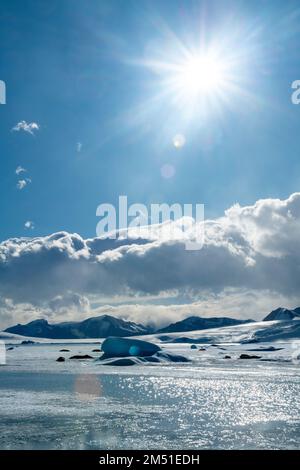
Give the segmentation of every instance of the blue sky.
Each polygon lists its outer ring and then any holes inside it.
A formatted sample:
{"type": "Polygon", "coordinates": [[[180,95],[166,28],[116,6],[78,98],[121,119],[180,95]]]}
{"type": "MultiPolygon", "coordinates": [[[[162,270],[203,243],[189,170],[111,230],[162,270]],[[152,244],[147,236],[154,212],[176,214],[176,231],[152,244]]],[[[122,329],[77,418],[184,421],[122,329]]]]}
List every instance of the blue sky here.
{"type": "Polygon", "coordinates": [[[299,156],[299,108],[291,104],[291,83],[300,75],[300,57],[297,50],[300,36],[300,15],[298,1],[247,1],[209,2],[165,0],[157,1],[53,1],[49,3],[29,0],[25,2],[1,1],[1,40],[0,77],[7,85],[7,104],[0,107],[0,183],[1,239],[29,234],[23,225],[28,219],[35,223],[34,235],[44,235],[60,230],[80,233],[83,237],[95,236],[97,206],[103,202],[116,203],[119,194],[127,194],[130,202],[200,202],[205,204],[206,216],[217,217],[235,202],[245,205],[266,197],[286,197],[299,188],[300,161],[299,156]],[[228,93],[228,103],[220,103],[220,113],[211,108],[204,119],[196,116],[187,123],[180,107],[175,110],[170,95],[153,104],[153,98],[162,88],[160,77],[142,63],[158,51],[168,60],[170,45],[166,39],[166,30],[172,31],[178,42],[171,43],[172,57],[176,56],[178,43],[187,47],[196,45],[203,28],[207,41],[226,42],[232,54],[236,48],[240,58],[235,70],[242,93],[228,93]],[[24,132],[11,132],[12,127],[22,120],[38,123],[40,129],[34,135],[24,132]],[[15,170],[19,164],[29,171],[24,175],[32,181],[21,191],[16,188],[17,178],[15,170]],[[172,144],[173,136],[183,131],[187,143],[178,151],[172,144]],[[175,175],[167,180],[161,176],[161,167],[170,163],[175,169],[175,175]],[[81,152],[77,151],[77,142],[82,143],[81,152]]]}
{"type": "Polygon", "coordinates": [[[299,128],[300,106],[292,104],[292,82],[300,78],[300,7],[298,1],[256,0],[189,1],[169,0],[52,0],[2,1],[0,17],[0,79],[6,83],[7,103],[0,106],[0,328],[41,317],[59,321],[109,313],[129,320],[160,325],[179,320],[191,314],[261,318],[278,306],[293,308],[300,305],[299,284],[300,270],[300,188],[299,128]],[[205,204],[205,239],[202,249],[194,252],[187,251],[182,240],[164,239],[159,225],[153,239],[116,241],[96,239],[96,209],[102,202],[117,205],[119,195],[128,195],[128,203],[205,204]]]}

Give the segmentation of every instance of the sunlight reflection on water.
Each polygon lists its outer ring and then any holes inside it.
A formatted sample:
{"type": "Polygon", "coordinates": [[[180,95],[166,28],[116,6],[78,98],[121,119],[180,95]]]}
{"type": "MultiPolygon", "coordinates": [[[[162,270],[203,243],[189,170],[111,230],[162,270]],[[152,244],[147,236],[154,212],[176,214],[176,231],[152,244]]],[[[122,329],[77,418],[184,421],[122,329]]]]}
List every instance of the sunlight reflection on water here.
{"type": "Polygon", "coordinates": [[[2,390],[1,399],[2,415],[0,448],[171,448],[299,448],[299,378],[290,376],[270,375],[260,377],[236,373],[209,376],[209,370],[198,378],[165,376],[111,375],[61,376],[60,381],[65,380],[65,391],[56,390],[57,375],[53,374],[51,388],[48,382],[43,389],[34,390],[34,381],[30,382],[33,374],[29,375],[25,389],[2,390]]]}

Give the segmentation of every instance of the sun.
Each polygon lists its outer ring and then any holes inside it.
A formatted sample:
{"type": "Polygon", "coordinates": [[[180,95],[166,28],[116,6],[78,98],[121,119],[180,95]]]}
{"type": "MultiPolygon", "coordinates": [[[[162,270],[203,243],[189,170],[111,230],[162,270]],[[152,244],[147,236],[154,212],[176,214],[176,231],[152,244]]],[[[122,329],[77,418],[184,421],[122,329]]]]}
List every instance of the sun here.
{"type": "MultiPolygon", "coordinates": [[[[148,81],[145,95],[147,99],[135,114],[143,115],[162,108],[169,116],[166,122],[166,127],[170,127],[170,121],[176,122],[177,132],[183,134],[182,129],[216,118],[223,118],[226,110],[239,105],[239,99],[248,100],[252,95],[248,90],[249,81],[248,76],[247,61],[243,58],[247,57],[247,50],[235,50],[231,45],[230,33],[222,39],[217,37],[208,41],[203,38],[196,41],[182,42],[174,32],[167,30],[170,34],[165,42],[150,48],[148,53],[141,59],[136,60],[133,64],[147,68],[151,72],[153,81],[148,81]],[[147,95],[149,89],[151,94],[147,95]]],[[[176,138],[173,143],[176,148],[180,148],[184,145],[176,138]]]]}
{"type": "Polygon", "coordinates": [[[177,84],[177,88],[187,95],[194,96],[201,94],[208,94],[217,90],[224,80],[223,67],[220,61],[209,56],[197,56],[186,59],[186,61],[181,64],[177,72],[176,80],[177,84]]]}
{"type": "Polygon", "coordinates": [[[213,60],[207,57],[200,57],[198,58],[194,58],[188,61],[184,64],[180,79],[182,80],[182,86],[193,93],[206,92],[215,88],[221,81],[221,70],[217,63],[213,60]]]}

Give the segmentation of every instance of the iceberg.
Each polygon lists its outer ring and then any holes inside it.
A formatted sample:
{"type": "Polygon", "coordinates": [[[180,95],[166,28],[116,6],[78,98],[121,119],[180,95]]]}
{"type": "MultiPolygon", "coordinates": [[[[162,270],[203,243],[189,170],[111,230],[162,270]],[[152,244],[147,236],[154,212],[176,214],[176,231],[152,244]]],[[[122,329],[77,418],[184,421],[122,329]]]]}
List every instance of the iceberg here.
{"type": "Polygon", "coordinates": [[[183,356],[169,353],[165,351],[162,351],[160,347],[150,342],[128,338],[119,338],[111,337],[104,340],[102,347],[103,354],[99,359],[102,365],[113,366],[123,366],[140,365],[148,363],[153,363],[182,362],[189,362],[189,359],[183,356]]]}
{"type": "Polygon", "coordinates": [[[151,356],[161,350],[160,347],[152,343],[146,341],[128,338],[110,337],[105,339],[102,345],[103,356],[100,358],[103,359],[114,357],[128,357],[132,356],[139,357],[151,356]]]}

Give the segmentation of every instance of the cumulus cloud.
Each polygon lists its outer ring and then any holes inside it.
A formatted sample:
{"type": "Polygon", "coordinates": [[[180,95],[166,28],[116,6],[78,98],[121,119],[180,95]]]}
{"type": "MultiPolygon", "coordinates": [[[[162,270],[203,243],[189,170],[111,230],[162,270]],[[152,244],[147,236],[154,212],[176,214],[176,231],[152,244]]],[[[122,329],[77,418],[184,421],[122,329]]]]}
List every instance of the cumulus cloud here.
{"type": "Polygon", "coordinates": [[[55,297],[48,302],[48,306],[52,313],[56,317],[59,315],[66,317],[71,315],[72,319],[74,319],[74,314],[78,314],[83,315],[90,312],[90,302],[88,298],[73,292],[69,292],[64,295],[60,295],[55,297]]]}
{"type": "Polygon", "coordinates": [[[194,300],[190,299],[176,303],[179,299],[173,299],[167,303],[160,303],[158,298],[157,303],[147,302],[143,304],[139,303],[105,304],[93,310],[93,315],[99,315],[108,314],[138,323],[140,322],[157,328],[165,326],[171,323],[179,321],[189,316],[213,317],[220,317],[225,316],[233,318],[260,320],[264,317],[272,310],[282,305],[292,309],[298,306],[299,297],[289,297],[266,290],[259,291],[244,289],[226,289],[218,294],[210,293],[202,293],[199,299],[194,300]]]}
{"type": "MultiPolygon", "coordinates": [[[[205,243],[200,251],[186,251],[184,240],[161,237],[158,228],[151,238],[108,240],[99,238],[83,239],[80,235],[61,232],[44,237],[8,239],[0,244],[0,295],[17,303],[27,303],[38,307],[70,292],[86,297],[100,296],[132,295],[137,296],[160,295],[167,291],[176,290],[180,295],[207,296],[222,296],[223,302],[226,297],[225,293],[233,289],[237,292],[254,292],[263,297],[269,292],[269,297],[280,299],[299,299],[300,257],[300,193],[295,193],[285,200],[267,199],[258,201],[252,206],[242,207],[236,205],[227,210],[222,218],[205,221],[205,243]]],[[[241,311],[241,315],[250,316],[241,311]]]]}
{"type": "Polygon", "coordinates": [[[69,292],[64,295],[56,297],[48,301],[42,302],[37,306],[27,302],[15,303],[12,299],[3,297],[0,296],[0,329],[3,329],[16,323],[26,323],[38,318],[43,318],[53,323],[63,321],[71,321],[82,320],[83,318],[91,316],[91,312],[89,299],[76,293],[69,292]]]}
{"type": "Polygon", "coordinates": [[[23,303],[19,303],[15,304],[12,300],[8,298],[4,298],[0,296],[0,327],[3,329],[17,323],[26,323],[33,320],[37,318],[45,318],[45,313],[44,309],[38,307],[31,304],[23,303]]]}
{"type": "Polygon", "coordinates": [[[21,130],[32,135],[34,135],[34,132],[39,130],[40,128],[39,124],[35,122],[28,123],[24,120],[23,120],[19,122],[12,128],[12,131],[21,131],[21,130]]]}
{"type": "Polygon", "coordinates": [[[18,166],[15,171],[16,174],[19,175],[22,173],[27,172],[27,170],[21,166],[18,166]]]}
{"type": "Polygon", "coordinates": [[[33,230],[34,228],[35,227],[33,222],[29,220],[25,222],[24,226],[26,229],[30,229],[33,230]]]}
{"type": "Polygon", "coordinates": [[[17,185],[16,184],[17,188],[17,189],[22,190],[28,185],[31,184],[31,180],[30,178],[26,178],[24,179],[18,180],[17,185]]]}

